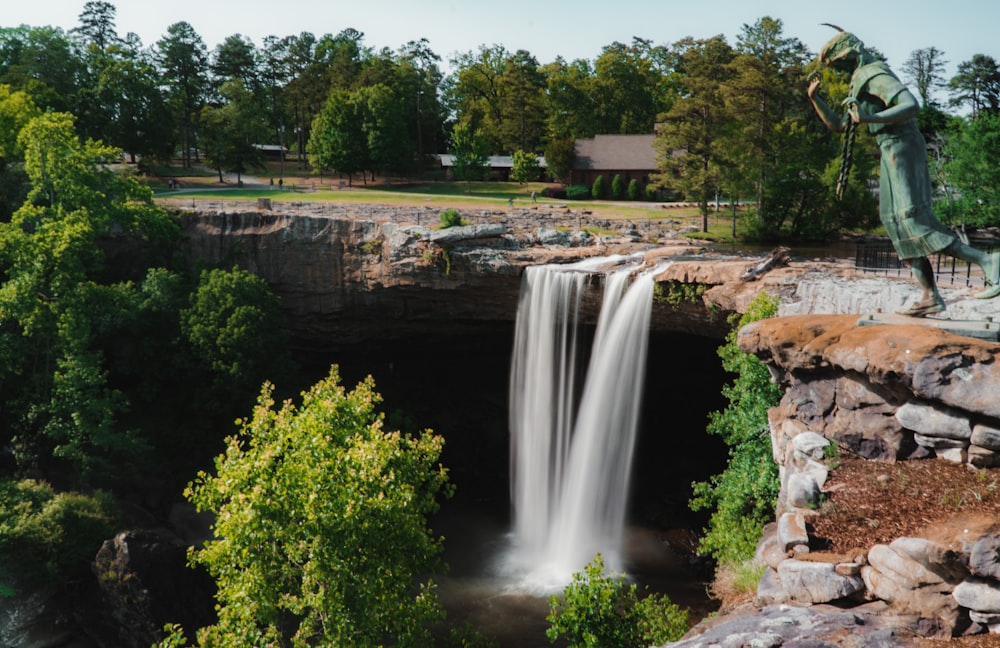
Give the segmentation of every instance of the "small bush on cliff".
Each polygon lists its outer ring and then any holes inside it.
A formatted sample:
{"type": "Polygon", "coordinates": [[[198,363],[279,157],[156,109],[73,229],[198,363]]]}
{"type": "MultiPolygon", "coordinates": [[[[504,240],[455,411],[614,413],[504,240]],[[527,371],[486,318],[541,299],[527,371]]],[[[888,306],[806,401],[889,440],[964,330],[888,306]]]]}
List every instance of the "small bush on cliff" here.
{"type": "Polygon", "coordinates": [[[733,384],[723,387],[723,394],[730,402],[726,409],[710,415],[708,433],[720,435],[729,447],[729,463],[725,470],[708,481],[693,483],[693,496],[690,505],[693,510],[713,510],[710,520],[698,550],[714,557],[721,564],[739,563],[752,557],[764,525],[773,519],[774,507],[780,486],[777,469],[772,454],[767,416],[768,409],[778,404],[781,394],[778,386],[772,383],[766,366],[757,358],[740,350],[737,344],[738,329],[751,322],[774,316],[777,312],[778,299],[762,292],[751,304],[727,337],[726,342],[719,350],[725,370],[736,374],[733,384]]]}
{"type": "Polygon", "coordinates": [[[574,574],[572,581],[564,590],[562,599],[555,595],[550,598],[550,614],[546,617],[551,625],[546,634],[552,643],[564,636],[573,648],[614,646],[624,648],[657,645],[680,638],[688,629],[688,613],[672,603],[666,595],[652,595],[639,599],[636,585],[626,586],[624,575],[605,575],[602,554],[597,554],[584,572],[574,574]]]}
{"type": "Polygon", "coordinates": [[[443,210],[439,213],[439,217],[441,225],[441,229],[464,225],[465,224],[459,210],[452,208],[448,208],[443,210]]]}

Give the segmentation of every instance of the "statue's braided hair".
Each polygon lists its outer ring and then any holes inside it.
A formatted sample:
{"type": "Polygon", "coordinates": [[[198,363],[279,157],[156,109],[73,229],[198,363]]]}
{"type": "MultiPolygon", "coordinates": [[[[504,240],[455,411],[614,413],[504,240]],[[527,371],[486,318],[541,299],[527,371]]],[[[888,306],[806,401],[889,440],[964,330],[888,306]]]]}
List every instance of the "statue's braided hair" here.
{"type": "Polygon", "coordinates": [[[846,191],[853,161],[853,153],[854,145],[857,129],[857,125],[849,115],[846,117],[846,126],[843,139],[841,162],[835,189],[835,195],[838,200],[842,199],[846,191]]]}
{"type": "MultiPolygon", "coordinates": [[[[838,31],[838,34],[829,40],[820,51],[819,59],[821,63],[828,65],[832,62],[852,54],[861,54],[864,49],[864,45],[857,37],[838,26],[828,23],[822,23],[838,31]]],[[[853,152],[857,129],[857,124],[852,120],[849,111],[845,118],[846,124],[843,140],[841,162],[835,189],[835,195],[838,200],[842,199],[846,191],[853,161],[853,152]]]]}

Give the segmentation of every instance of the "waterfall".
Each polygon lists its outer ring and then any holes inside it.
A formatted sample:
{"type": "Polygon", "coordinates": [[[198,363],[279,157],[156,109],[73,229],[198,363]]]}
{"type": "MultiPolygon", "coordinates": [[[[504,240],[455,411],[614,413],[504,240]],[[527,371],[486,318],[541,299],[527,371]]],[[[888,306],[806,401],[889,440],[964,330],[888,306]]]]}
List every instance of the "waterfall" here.
{"type": "Polygon", "coordinates": [[[510,385],[511,493],[514,518],[514,554],[509,568],[520,573],[526,586],[543,589],[561,588],[600,551],[610,569],[622,571],[622,543],[631,465],[645,374],[648,333],[655,271],[641,273],[628,285],[639,258],[611,257],[569,265],[529,267],[523,278],[516,323],[510,385]],[[578,376],[580,349],[578,314],[587,283],[603,271],[605,282],[603,300],[585,377],[578,376]]]}

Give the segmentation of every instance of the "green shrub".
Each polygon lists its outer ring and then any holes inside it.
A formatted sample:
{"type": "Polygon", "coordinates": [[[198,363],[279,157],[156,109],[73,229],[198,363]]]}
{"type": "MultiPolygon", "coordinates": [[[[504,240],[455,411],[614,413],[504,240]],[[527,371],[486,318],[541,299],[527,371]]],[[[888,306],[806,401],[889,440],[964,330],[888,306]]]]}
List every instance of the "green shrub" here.
{"type": "Polygon", "coordinates": [[[591,196],[591,189],[585,185],[569,185],[566,190],[566,198],[572,200],[588,200],[591,196]]]}
{"type": "Polygon", "coordinates": [[[604,175],[599,175],[594,181],[591,190],[591,197],[596,200],[603,198],[606,193],[604,175]]]}
{"type": "Polygon", "coordinates": [[[92,496],[71,492],[56,493],[49,484],[32,480],[0,481],[0,596],[11,596],[17,593],[19,586],[30,587],[65,581],[68,575],[86,569],[103,542],[114,532],[116,513],[110,496],[99,492],[92,496]]]}
{"type": "Polygon", "coordinates": [[[773,316],[777,313],[778,299],[762,292],[751,304],[727,337],[719,352],[724,369],[737,375],[732,384],[723,387],[723,394],[730,402],[724,411],[711,413],[708,432],[721,436],[729,448],[730,459],[726,469],[706,482],[693,483],[693,496],[690,505],[693,510],[713,509],[708,528],[700,543],[699,550],[714,557],[720,564],[739,563],[752,557],[764,525],[773,519],[774,507],[780,486],[777,468],[773,460],[767,415],[768,409],[778,404],[781,394],[777,385],[773,384],[767,367],[757,358],[740,350],[736,340],[739,328],[751,322],[773,316]]]}
{"type": "Polygon", "coordinates": [[[657,192],[655,188],[651,185],[647,185],[644,190],[645,196],[646,201],[657,201],[657,192]]]}
{"type": "Polygon", "coordinates": [[[545,632],[552,643],[565,636],[572,648],[580,647],[595,648],[601,647],[634,648],[660,644],[680,638],[688,630],[688,612],[679,608],[664,595],[651,595],[640,600],[635,585],[626,586],[624,575],[605,575],[603,557],[598,553],[584,572],[574,574],[572,581],[564,590],[562,599],[555,595],[550,598],[549,629],[545,632]]]}
{"type": "Polygon", "coordinates": [[[675,310],[685,303],[698,303],[709,287],[707,284],[691,283],[670,280],[662,282],[656,282],[653,298],[655,303],[669,305],[675,310]]]}
{"type": "Polygon", "coordinates": [[[624,182],[620,174],[615,174],[612,179],[611,184],[611,197],[615,200],[620,200],[624,194],[624,182]]]}
{"type": "Polygon", "coordinates": [[[439,213],[439,217],[442,229],[456,226],[460,226],[464,224],[464,221],[459,211],[454,208],[448,208],[443,210],[439,213]]]}
{"type": "Polygon", "coordinates": [[[638,200],[640,196],[639,188],[638,187],[638,183],[636,179],[631,179],[627,186],[626,192],[626,196],[628,200],[633,201],[638,200]]]}
{"type": "Polygon", "coordinates": [[[359,249],[364,254],[376,256],[380,255],[381,253],[384,242],[382,237],[368,240],[360,244],[359,249]]]}

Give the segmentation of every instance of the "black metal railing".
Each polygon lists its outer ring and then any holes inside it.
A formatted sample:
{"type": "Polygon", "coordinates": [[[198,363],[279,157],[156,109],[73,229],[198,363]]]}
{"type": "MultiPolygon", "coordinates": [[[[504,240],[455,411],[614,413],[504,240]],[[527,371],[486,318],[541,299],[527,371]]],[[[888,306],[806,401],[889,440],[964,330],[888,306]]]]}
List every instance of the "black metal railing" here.
{"type": "MultiPolygon", "coordinates": [[[[910,267],[899,259],[890,241],[886,240],[860,242],[856,243],[855,268],[864,272],[898,276],[911,274],[910,267]]],[[[983,286],[985,280],[978,266],[945,254],[939,253],[929,257],[939,285],[983,286]]],[[[997,244],[995,240],[970,240],[970,245],[985,252],[992,252],[997,244]]]]}

